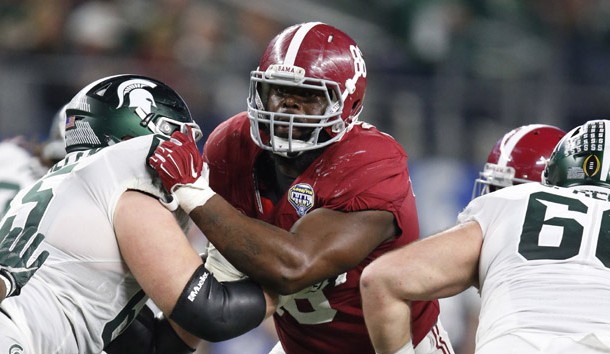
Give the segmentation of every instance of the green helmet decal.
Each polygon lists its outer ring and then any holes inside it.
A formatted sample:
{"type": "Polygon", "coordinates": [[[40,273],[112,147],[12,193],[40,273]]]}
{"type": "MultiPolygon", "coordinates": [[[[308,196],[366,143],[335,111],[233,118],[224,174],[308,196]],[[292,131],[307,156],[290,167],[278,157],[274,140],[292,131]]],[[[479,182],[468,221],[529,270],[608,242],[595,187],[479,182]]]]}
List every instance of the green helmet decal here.
{"type": "Polygon", "coordinates": [[[165,84],[155,79],[137,75],[117,75],[100,79],[88,85],[76,94],[72,100],[65,107],[66,122],[65,127],[66,151],[70,152],[74,151],[108,146],[133,137],[152,134],[161,134],[169,137],[174,131],[181,130],[185,131],[187,125],[191,126],[197,138],[201,137],[201,129],[192,119],[187,105],[177,92],[165,84]]]}
{"type": "Polygon", "coordinates": [[[606,134],[610,128],[610,120],[592,120],[570,131],[557,145],[552,153],[545,170],[543,180],[545,184],[564,187],[580,185],[594,185],[606,187],[610,187],[610,154],[605,155],[607,139],[606,134]]]}

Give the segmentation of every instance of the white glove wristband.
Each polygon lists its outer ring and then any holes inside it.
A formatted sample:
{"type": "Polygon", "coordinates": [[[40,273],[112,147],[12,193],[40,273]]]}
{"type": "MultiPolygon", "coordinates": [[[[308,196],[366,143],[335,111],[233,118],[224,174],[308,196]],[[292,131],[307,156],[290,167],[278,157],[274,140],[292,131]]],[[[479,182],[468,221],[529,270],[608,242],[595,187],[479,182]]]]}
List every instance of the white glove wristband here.
{"type": "Polygon", "coordinates": [[[181,208],[188,214],[196,207],[205,205],[210,198],[216,194],[208,185],[207,179],[200,177],[194,183],[182,185],[177,185],[176,191],[173,191],[179,202],[181,208]]]}
{"type": "Polygon", "coordinates": [[[247,276],[239,271],[210,243],[207,249],[207,256],[205,264],[206,269],[211,272],[214,276],[219,282],[234,281],[246,278],[247,276]]]}

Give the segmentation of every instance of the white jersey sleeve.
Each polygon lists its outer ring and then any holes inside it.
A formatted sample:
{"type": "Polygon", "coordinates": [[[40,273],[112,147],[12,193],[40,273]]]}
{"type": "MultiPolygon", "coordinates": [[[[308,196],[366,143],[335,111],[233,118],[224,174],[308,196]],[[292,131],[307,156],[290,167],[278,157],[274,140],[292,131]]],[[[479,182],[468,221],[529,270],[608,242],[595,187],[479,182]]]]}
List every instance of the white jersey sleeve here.
{"type": "Polygon", "coordinates": [[[246,277],[246,275],[239,271],[209,242],[207,249],[207,257],[205,262],[205,266],[214,276],[220,282],[240,280],[246,277]]]}
{"type": "MultiPolygon", "coordinates": [[[[115,209],[119,198],[128,189],[138,190],[159,198],[163,193],[147,164],[147,158],[158,142],[158,137],[151,135],[134,138],[106,148],[70,153],[40,180],[18,194],[6,215],[2,227],[24,227],[43,234],[45,238],[40,248],[48,251],[51,255],[23,289],[20,296],[6,299],[1,305],[14,321],[31,339],[32,352],[41,353],[59,352],[64,353],[98,353],[126,327],[144,305],[147,298],[122,259],[115,235],[113,224],[115,209]]],[[[140,223],[148,222],[146,215],[141,215],[140,223]]]]}
{"type": "Polygon", "coordinates": [[[482,229],[484,237],[479,266],[480,289],[482,302],[477,340],[477,349],[509,334],[522,333],[544,333],[553,336],[568,336],[577,341],[591,334],[606,333],[610,324],[610,237],[607,231],[610,226],[610,205],[608,192],[580,192],[576,189],[549,187],[536,183],[528,183],[497,191],[474,199],[458,217],[460,223],[470,220],[476,220],[482,229]]]}

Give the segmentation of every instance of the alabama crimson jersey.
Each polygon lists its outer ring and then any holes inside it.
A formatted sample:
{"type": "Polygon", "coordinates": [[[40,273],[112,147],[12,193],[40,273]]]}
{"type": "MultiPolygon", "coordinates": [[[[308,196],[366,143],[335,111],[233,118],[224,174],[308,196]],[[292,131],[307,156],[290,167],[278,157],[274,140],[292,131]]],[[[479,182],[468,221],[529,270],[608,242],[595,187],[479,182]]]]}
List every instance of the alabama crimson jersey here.
{"type": "MultiPolygon", "coordinates": [[[[393,138],[370,125],[358,123],[338,142],[327,147],[292,184],[286,193],[275,204],[263,197],[265,189],[275,180],[263,180],[253,177],[264,172],[255,171],[256,159],[267,153],[256,147],[250,136],[250,124],[244,112],[221,123],[210,136],[204,148],[204,154],[210,168],[210,186],[244,214],[260,219],[287,230],[304,215],[319,207],[346,212],[369,210],[386,210],[394,214],[398,226],[402,232],[395,240],[383,243],[354,268],[301,291],[279,309],[274,316],[279,337],[287,354],[324,353],[374,353],[363,319],[359,289],[359,280],[364,267],[383,253],[416,240],[419,232],[415,200],[407,167],[407,157],[403,149],[393,138]]],[[[437,301],[427,302],[415,302],[413,308],[413,338],[416,346],[436,322],[439,311],[437,301]]]]}
{"type": "Polygon", "coordinates": [[[595,342],[592,348],[559,352],[584,353],[600,353],[610,351],[610,189],[591,186],[564,188],[543,186],[539,183],[528,183],[507,188],[474,199],[459,216],[459,221],[477,220],[484,236],[479,265],[479,277],[482,303],[477,338],[477,353],[508,353],[507,342],[512,353],[556,353],[550,349],[565,341],[577,343],[595,342]]]}

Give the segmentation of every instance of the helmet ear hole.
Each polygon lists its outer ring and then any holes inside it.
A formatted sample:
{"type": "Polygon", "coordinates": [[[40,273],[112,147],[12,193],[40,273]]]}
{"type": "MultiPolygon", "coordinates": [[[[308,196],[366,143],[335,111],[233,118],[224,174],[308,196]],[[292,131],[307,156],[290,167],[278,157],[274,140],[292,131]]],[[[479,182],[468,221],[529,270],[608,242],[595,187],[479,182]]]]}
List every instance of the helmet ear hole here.
{"type": "Polygon", "coordinates": [[[354,102],[351,109],[351,115],[352,117],[356,116],[360,113],[361,107],[361,100],[358,100],[354,102]]]}

